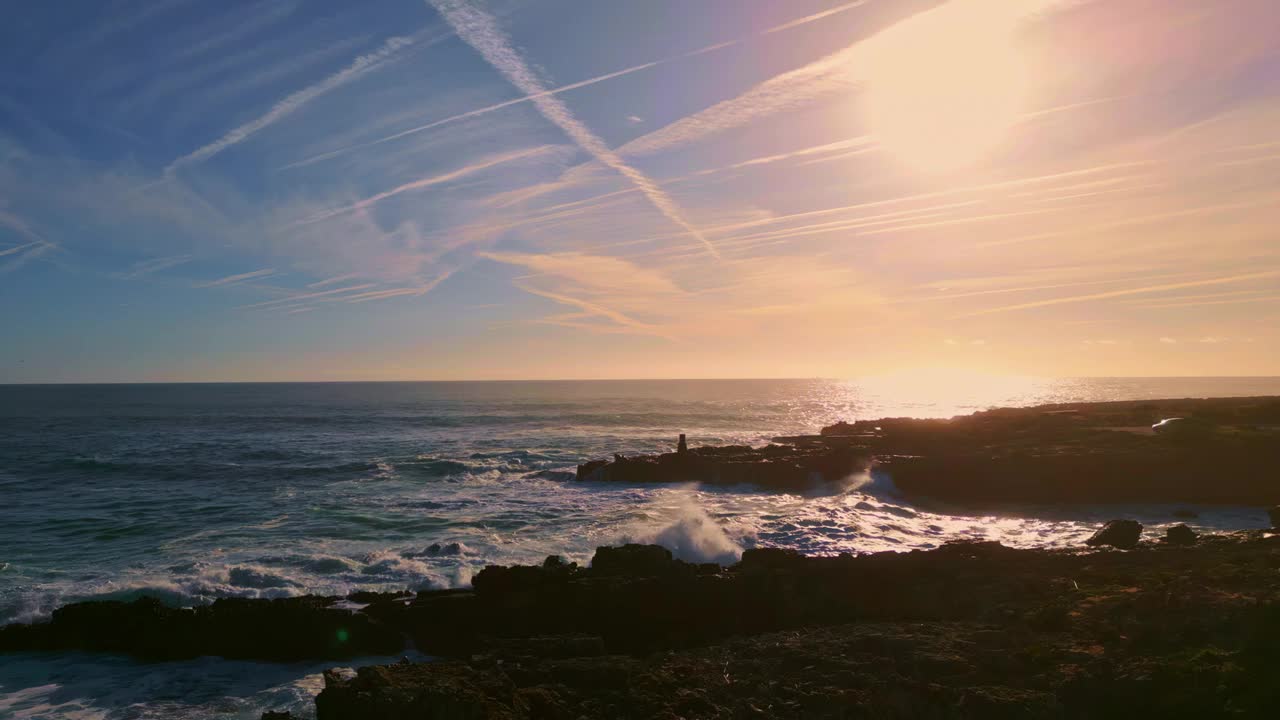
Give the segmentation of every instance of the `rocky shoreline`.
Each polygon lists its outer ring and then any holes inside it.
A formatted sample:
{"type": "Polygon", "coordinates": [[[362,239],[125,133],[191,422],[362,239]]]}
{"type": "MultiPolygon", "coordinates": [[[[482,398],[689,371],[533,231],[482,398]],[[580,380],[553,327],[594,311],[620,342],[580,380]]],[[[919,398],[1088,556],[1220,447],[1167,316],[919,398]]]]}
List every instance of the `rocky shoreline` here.
{"type": "Polygon", "coordinates": [[[540,566],[488,567],[475,577],[472,589],[275,600],[224,600],[196,609],[167,609],[154,600],[76,603],[58,610],[49,623],[0,628],[0,652],[74,649],[121,653],[159,661],[200,655],[281,660],[399,653],[410,645],[441,660],[361,668],[353,677],[330,673],[316,703],[319,720],[356,718],[803,717],[1115,717],[1154,713],[1175,717],[1264,716],[1280,701],[1280,535],[1257,531],[1189,538],[1144,538],[1134,546],[1122,530],[1099,544],[1133,546],[1127,551],[1018,550],[987,542],[953,543],[932,551],[810,558],[781,549],[749,549],[735,566],[685,564],[659,546],[602,547],[587,568],[550,557],[540,566]]]}
{"type": "MultiPolygon", "coordinates": [[[[205,656],[284,662],[420,652],[438,659],[361,668],[353,675],[329,672],[315,705],[319,720],[366,718],[948,718],[1275,717],[1280,696],[1280,529],[1204,535],[1177,525],[1158,538],[1130,519],[1110,522],[1079,549],[1022,551],[991,542],[957,542],[929,551],[810,557],[775,548],[748,549],[734,566],[684,563],[656,544],[600,548],[585,568],[551,555],[540,566],[486,566],[466,589],[278,599],[224,599],[196,608],[169,608],[154,598],[73,603],[56,610],[48,622],[0,627],[0,652],[102,652],[160,661],[205,656]]],[[[579,481],[749,483],[789,493],[870,468],[887,474],[914,501],[988,505],[1017,502],[1275,503],[1280,494],[1280,399],[1250,398],[1109,403],[988,411],[946,420],[887,419],[833,425],[817,435],[779,438],[769,447],[686,448],[662,455],[589,462],[578,468],[579,481]],[[1150,423],[1174,416],[1195,418],[1191,431],[1155,434],[1150,423]]]]}
{"type": "Polygon", "coordinates": [[[747,483],[778,492],[796,492],[824,482],[837,482],[869,467],[888,476],[908,500],[984,508],[1029,503],[1163,503],[1270,505],[1280,501],[1280,397],[1104,402],[993,409],[947,419],[888,418],[832,425],[815,435],[779,437],[766,447],[702,447],[658,455],[595,460],[578,466],[577,481],[632,483],[695,482],[724,485],[747,483]],[[1176,433],[1158,434],[1151,427],[1164,418],[1187,418],[1188,428],[1176,433]]]}

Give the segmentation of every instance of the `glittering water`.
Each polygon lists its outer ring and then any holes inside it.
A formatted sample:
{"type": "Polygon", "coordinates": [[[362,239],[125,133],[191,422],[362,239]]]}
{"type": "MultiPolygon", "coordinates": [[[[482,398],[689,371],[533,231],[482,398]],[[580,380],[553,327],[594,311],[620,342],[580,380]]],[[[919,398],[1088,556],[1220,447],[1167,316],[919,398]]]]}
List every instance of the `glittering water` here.
{"type": "MultiPolygon", "coordinates": [[[[1155,525],[1172,521],[1169,507],[1030,509],[1011,517],[950,516],[924,512],[895,497],[889,477],[855,478],[850,487],[796,495],[763,494],[750,488],[622,487],[568,482],[575,464],[591,457],[671,449],[677,432],[687,432],[691,444],[762,443],[772,435],[811,432],[836,420],[902,415],[945,416],[993,406],[1139,398],[1280,394],[1280,378],[1050,380],[913,375],[852,382],[820,380],[51,386],[0,386],[0,621],[39,619],[63,602],[93,596],[131,597],[146,591],[185,605],[227,595],[268,597],[309,593],[344,593],[357,588],[423,588],[462,585],[486,562],[537,562],[550,553],[585,561],[597,545],[629,540],[660,542],[688,559],[729,560],[756,544],[794,547],[810,553],[926,548],[956,537],[993,538],[1012,545],[1047,546],[1078,542],[1099,520],[1125,513],[1155,525]]],[[[214,662],[229,679],[213,696],[172,691],[190,671],[76,657],[0,663],[0,716],[35,717],[257,716],[263,706],[311,693],[315,670],[293,668],[273,686],[251,664],[214,662]],[[61,680],[41,681],[40,663],[61,680]]],[[[1220,527],[1260,527],[1266,518],[1254,508],[1203,511],[1199,524],[1220,527]]]]}

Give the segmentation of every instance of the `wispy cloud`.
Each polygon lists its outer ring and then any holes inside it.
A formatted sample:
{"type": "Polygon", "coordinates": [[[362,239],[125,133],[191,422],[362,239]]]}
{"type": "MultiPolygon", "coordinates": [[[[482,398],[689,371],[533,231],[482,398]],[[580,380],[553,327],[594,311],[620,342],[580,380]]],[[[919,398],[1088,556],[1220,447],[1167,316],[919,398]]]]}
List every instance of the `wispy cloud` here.
{"type": "Polygon", "coordinates": [[[316,288],[325,287],[339,282],[343,282],[358,277],[355,273],[346,273],[318,281],[308,284],[307,287],[312,289],[316,288]]]}
{"type": "Polygon", "coordinates": [[[0,257],[2,257],[26,251],[29,249],[42,245],[41,241],[32,241],[24,244],[3,249],[0,249],[0,257]]]}
{"type": "Polygon", "coordinates": [[[240,306],[236,309],[254,309],[296,303],[313,299],[356,292],[377,286],[373,283],[365,283],[323,291],[291,294],[271,300],[240,306]]]}
{"type": "Polygon", "coordinates": [[[276,274],[276,270],[272,268],[265,268],[259,270],[228,276],[214,280],[195,284],[193,287],[198,288],[203,288],[224,286],[236,284],[249,280],[262,278],[276,274]]]}
{"type": "Polygon", "coordinates": [[[561,150],[560,146],[544,145],[485,157],[466,166],[444,173],[405,183],[389,190],[376,194],[349,205],[337,208],[301,220],[294,224],[307,224],[324,220],[345,213],[368,208],[383,200],[408,192],[424,190],[431,187],[449,183],[503,164],[545,156],[561,150]]]}
{"type": "Polygon", "coordinates": [[[512,46],[505,34],[497,25],[493,17],[461,0],[428,0],[464,40],[479,52],[493,67],[522,92],[535,97],[531,100],[542,115],[566,133],[576,144],[603,164],[622,175],[638,188],[661,213],[696,239],[715,257],[719,256],[715,248],[685,217],[683,212],[661,188],[640,171],[630,166],[602,140],[576,119],[559,99],[547,93],[547,89],[512,46]]]}
{"type": "Polygon", "coordinates": [[[138,278],[193,261],[195,256],[187,254],[157,258],[136,263],[130,270],[122,274],[123,278],[130,279],[138,278]]]}
{"type": "MultiPolygon", "coordinates": [[[[790,110],[839,92],[845,92],[862,83],[864,71],[877,49],[909,42],[920,25],[943,25],[952,18],[961,17],[975,5],[990,3],[985,0],[952,0],[935,9],[926,11],[801,67],[775,76],[740,94],[629,142],[618,148],[619,154],[630,157],[646,155],[680,146],[745,125],[758,119],[790,110]]],[[[1069,0],[1033,0],[1018,7],[1018,14],[1025,16],[1069,0]]]]}
{"type": "Polygon", "coordinates": [[[165,176],[172,176],[180,168],[202,162],[243,141],[295,112],[313,100],[360,77],[381,66],[405,48],[413,45],[422,38],[418,36],[398,36],[387,39],[377,50],[356,58],[345,68],[307,87],[293,93],[276,103],[268,112],[233,129],[218,139],[172,161],[164,170],[165,176]]]}
{"type": "MultiPolygon", "coordinates": [[[[640,64],[583,80],[530,94],[460,113],[372,140],[353,144],[323,153],[317,154],[283,166],[281,170],[305,166],[343,155],[350,152],[397,140],[407,136],[431,130],[455,122],[480,116],[519,104],[529,102],[541,97],[560,94],[629,75],[673,62],[741,44],[755,37],[776,33],[821,20],[864,5],[870,0],[856,0],[766,29],[753,35],[706,46],[674,56],[640,64]]],[[[630,123],[639,123],[643,119],[632,114],[626,118],[630,123]]]]}
{"type": "Polygon", "coordinates": [[[1057,298],[986,309],[967,314],[966,316],[988,315],[1063,304],[1084,302],[1188,288],[1228,284],[1269,278],[1280,277],[1280,271],[1263,271],[1178,283],[1171,283],[1152,286],[1057,298]]]}

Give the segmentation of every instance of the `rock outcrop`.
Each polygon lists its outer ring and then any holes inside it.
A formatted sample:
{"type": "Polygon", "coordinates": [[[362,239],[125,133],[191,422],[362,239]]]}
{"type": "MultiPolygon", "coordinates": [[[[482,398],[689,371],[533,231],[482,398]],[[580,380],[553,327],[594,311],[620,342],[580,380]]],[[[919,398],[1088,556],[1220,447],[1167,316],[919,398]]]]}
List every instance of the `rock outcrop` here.
{"type": "Polygon", "coordinates": [[[1109,521],[1085,542],[1090,546],[1109,546],[1124,549],[1129,549],[1134,547],[1138,544],[1143,528],[1142,524],[1136,521],[1127,519],[1109,521]]]}
{"type": "MultiPolygon", "coordinates": [[[[439,621],[450,628],[474,622],[475,638],[458,646],[453,660],[362,668],[352,678],[329,674],[317,702],[318,720],[369,718],[867,717],[1042,718],[1265,716],[1280,696],[1273,679],[1280,666],[1280,578],[1274,571],[1280,545],[1258,533],[1230,538],[1208,537],[1194,547],[1141,547],[1130,552],[1089,554],[1009,549],[994,543],[957,543],[930,552],[815,558],[776,548],[748,550],[739,565],[711,575],[642,546],[625,549],[603,567],[569,568],[561,563],[497,571],[498,584],[481,583],[470,610],[455,608],[439,621]]],[[[425,594],[418,599],[438,613],[449,595],[425,594]]]]}
{"type": "Polygon", "coordinates": [[[865,468],[871,459],[866,449],[842,439],[808,442],[790,442],[791,438],[778,438],[779,442],[759,448],[744,446],[698,447],[670,453],[629,457],[618,454],[611,460],[594,460],[578,466],[576,478],[580,481],[605,482],[634,484],[699,482],[714,485],[752,484],[769,489],[787,492],[802,491],[820,483],[840,481],[865,468]]]}
{"type": "Polygon", "coordinates": [[[167,607],[155,598],[141,598],[132,602],[92,601],[69,604],[53,612],[50,622],[28,625],[10,625],[0,629],[0,651],[25,651],[77,650],[125,654],[153,660],[168,660],[214,655],[228,658],[285,661],[320,658],[339,659],[363,655],[395,653],[405,647],[401,632],[380,623],[368,614],[333,607],[339,597],[306,597],[279,599],[219,599],[210,605],[184,609],[167,607]]]}
{"type": "Polygon", "coordinates": [[[995,409],[947,419],[890,418],[836,423],[813,435],[777,437],[771,445],[758,448],[739,446],[689,448],[682,452],[596,460],[577,466],[576,480],[625,483],[699,482],[718,485],[749,484],[786,493],[807,489],[817,483],[838,481],[873,465],[890,478],[903,495],[917,503],[934,501],[974,508],[1029,504],[1098,503],[1224,504],[1270,506],[1280,497],[1274,478],[1280,477],[1280,398],[1227,398],[1215,399],[1110,402],[995,409]],[[1149,427],[1154,420],[1172,416],[1195,418],[1204,432],[1155,435],[1149,427]]]}
{"type": "Polygon", "coordinates": [[[1181,524],[1167,528],[1164,540],[1167,544],[1174,545],[1191,545],[1195,544],[1198,538],[1198,534],[1193,530],[1184,524],[1181,524]]]}
{"type": "Polygon", "coordinates": [[[0,650],[81,649],[138,654],[155,660],[206,654],[277,659],[399,653],[402,635],[442,661],[361,668],[354,676],[330,672],[317,702],[318,720],[359,718],[870,717],[1264,717],[1280,698],[1274,679],[1280,667],[1280,538],[1260,532],[1201,537],[1194,546],[1140,545],[1128,552],[1079,553],[1071,550],[1017,550],[992,542],[951,543],[932,551],[810,558],[785,549],[750,548],[732,568],[684,563],[652,545],[601,549],[590,566],[582,567],[553,556],[539,566],[489,567],[476,576],[473,589],[361,596],[371,602],[358,613],[335,609],[333,598],[240,601],[190,610],[166,609],[153,601],[84,603],[62,608],[51,623],[0,629],[0,650]]]}

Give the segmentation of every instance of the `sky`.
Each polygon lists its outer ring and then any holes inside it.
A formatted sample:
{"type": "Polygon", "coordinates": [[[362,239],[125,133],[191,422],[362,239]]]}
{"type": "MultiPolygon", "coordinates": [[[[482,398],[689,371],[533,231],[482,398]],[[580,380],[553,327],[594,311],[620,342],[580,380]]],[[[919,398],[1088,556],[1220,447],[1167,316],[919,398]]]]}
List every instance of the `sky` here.
{"type": "Polygon", "coordinates": [[[0,382],[779,377],[855,377],[923,369],[1043,376],[1280,375],[1280,6],[1272,0],[616,0],[286,0],[207,2],[200,0],[3,0],[0,30],[0,382]]]}

